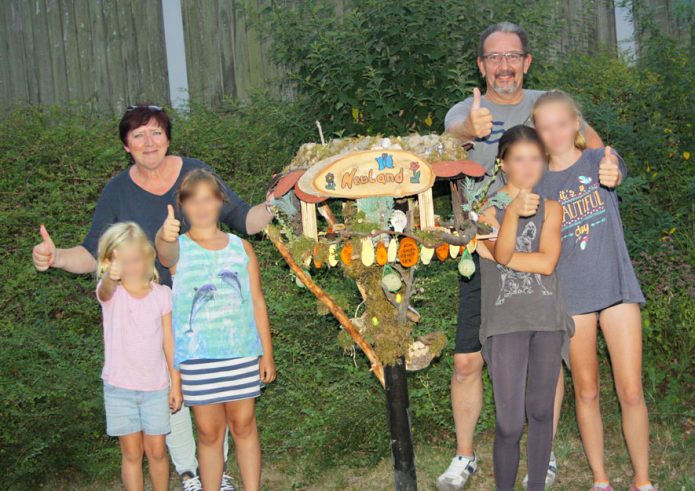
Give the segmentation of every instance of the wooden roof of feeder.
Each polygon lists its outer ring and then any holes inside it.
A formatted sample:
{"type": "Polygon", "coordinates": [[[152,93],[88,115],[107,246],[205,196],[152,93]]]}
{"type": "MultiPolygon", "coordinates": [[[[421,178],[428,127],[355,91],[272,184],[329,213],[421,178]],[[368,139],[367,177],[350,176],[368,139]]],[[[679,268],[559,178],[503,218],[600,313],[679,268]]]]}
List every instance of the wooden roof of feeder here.
{"type": "Polygon", "coordinates": [[[485,175],[485,169],[478,163],[465,159],[466,153],[456,138],[450,135],[420,135],[415,134],[405,137],[358,137],[329,140],[325,145],[309,143],[302,146],[290,165],[286,166],[282,174],[274,179],[269,188],[278,199],[293,189],[298,199],[307,203],[321,203],[329,197],[307,193],[298,186],[301,177],[309,170],[324,166],[326,162],[357,152],[380,150],[387,151],[406,151],[419,157],[423,162],[427,162],[436,179],[456,179],[464,176],[479,177],[485,175]],[[427,158],[433,158],[433,163],[427,158]]]}

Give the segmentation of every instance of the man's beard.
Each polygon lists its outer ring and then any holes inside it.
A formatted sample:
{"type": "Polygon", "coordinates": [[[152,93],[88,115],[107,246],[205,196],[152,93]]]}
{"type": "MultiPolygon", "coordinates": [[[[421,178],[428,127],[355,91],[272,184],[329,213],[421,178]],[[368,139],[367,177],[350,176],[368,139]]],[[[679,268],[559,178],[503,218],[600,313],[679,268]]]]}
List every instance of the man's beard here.
{"type": "MultiPolygon", "coordinates": [[[[520,83],[513,77],[512,85],[505,87],[501,87],[497,85],[496,80],[493,84],[493,88],[495,92],[501,95],[507,95],[515,93],[518,89],[520,83]]],[[[510,76],[514,77],[516,73],[510,72],[505,72],[499,74],[495,76],[495,81],[498,76],[510,76]]]]}

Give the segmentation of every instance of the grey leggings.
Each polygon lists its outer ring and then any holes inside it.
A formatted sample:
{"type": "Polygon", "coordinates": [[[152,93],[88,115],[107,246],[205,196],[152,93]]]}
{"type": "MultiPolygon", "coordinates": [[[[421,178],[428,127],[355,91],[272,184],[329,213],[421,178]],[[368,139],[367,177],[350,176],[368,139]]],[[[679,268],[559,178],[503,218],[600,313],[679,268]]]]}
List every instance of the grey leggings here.
{"type": "Polygon", "coordinates": [[[496,487],[498,491],[514,490],[520,456],[520,442],[523,430],[525,415],[528,420],[527,455],[528,467],[528,491],[543,491],[552,445],[553,406],[556,385],[562,361],[561,354],[564,332],[523,331],[492,336],[487,340],[489,344],[488,369],[492,380],[496,412],[496,429],[493,454],[496,487]]]}

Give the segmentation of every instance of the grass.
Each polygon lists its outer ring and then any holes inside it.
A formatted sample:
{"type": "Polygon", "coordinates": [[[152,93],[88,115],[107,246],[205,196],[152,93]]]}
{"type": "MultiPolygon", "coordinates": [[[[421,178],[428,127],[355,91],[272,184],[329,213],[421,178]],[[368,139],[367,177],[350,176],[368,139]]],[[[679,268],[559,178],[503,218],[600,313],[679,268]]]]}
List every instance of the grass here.
{"type": "MultiPolygon", "coordinates": [[[[306,460],[306,456],[292,451],[280,453],[271,447],[264,446],[263,489],[270,491],[389,491],[393,489],[390,457],[382,458],[369,465],[351,465],[359,449],[350,447],[350,435],[344,435],[347,450],[343,452],[342,459],[346,464],[315,470],[306,460]]],[[[695,436],[695,421],[687,417],[676,419],[669,417],[663,418],[650,406],[651,427],[650,468],[653,483],[661,490],[676,491],[695,490],[695,473],[692,450],[695,436]]],[[[574,416],[572,395],[566,395],[562,417],[554,445],[559,465],[559,475],[553,490],[564,491],[587,489],[591,484],[591,475],[584,454],[574,416]]],[[[619,406],[609,375],[609,364],[604,358],[601,369],[603,377],[601,395],[605,432],[607,469],[616,490],[627,490],[631,483],[631,465],[620,427],[619,406]]],[[[414,426],[418,488],[422,490],[434,490],[435,479],[449,464],[455,444],[452,421],[449,431],[438,431],[433,434],[428,426],[419,423],[414,426]]],[[[494,489],[492,454],[494,430],[486,427],[476,435],[476,449],[481,461],[479,471],[471,479],[466,491],[480,491],[494,489]]],[[[98,481],[88,481],[78,475],[71,481],[48,478],[41,488],[56,490],[121,490],[116,469],[111,468],[111,477],[98,481]]],[[[259,401],[259,421],[261,429],[274,423],[262,419],[271,401],[272,393],[259,401]]],[[[520,481],[526,471],[524,437],[517,487],[521,490],[520,481]]],[[[228,472],[240,483],[234,455],[230,453],[228,472]]],[[[336,430],[330,421],[326,421],[324,426],[315,430],[327,435],[334,434],[336,430]]],[[[371,433],[375,428],[366,425],[353,428],[354,433],[371,433]]],[[[169,490],[181,490],[173,469],[169,490]]],[[[387,443],[387,435],[384,431],[378,440],[385,449],[387,443]]],[[[349,368],[353,360],[342,359],[343,368],[349,368]]],[[[570,380],[566,375],[566,394],[570,392],[570,380]]],[[[434,369],[446,360],[438,360],[430,370],[434,369]]],[[[330,405],[333,401],[317,401],[321,405],[330,405]]],[[[411,403],[411,410],[417,410],[411,403]]]]}

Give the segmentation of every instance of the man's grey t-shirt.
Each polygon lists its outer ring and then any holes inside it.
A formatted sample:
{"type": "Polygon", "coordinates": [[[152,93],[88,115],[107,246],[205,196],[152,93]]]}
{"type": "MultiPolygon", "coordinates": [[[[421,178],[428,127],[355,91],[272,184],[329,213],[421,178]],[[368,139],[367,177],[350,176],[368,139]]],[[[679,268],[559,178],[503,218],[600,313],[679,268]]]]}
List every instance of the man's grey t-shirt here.
{"type": "MultiPolygon", "coordinates": [[[[106,184],[99,197],[90,229],[82,245],[96,258],[99,238],[110,225],[118,222],[131,221],[137,223],[152,242],[167,215],[167,205],[173,205],[176,211],[176,218],[181,221],[181,233],[185,233],[189,228],[176,205],[176,194],[185,175],[192,170],[202,168],[212,171],[210,167],[198,160],[182,156],[183,163],[179,176],[173,186],[164,195],[155,195],[143,189],[132,180],[127,169],[116,175],[106,184]]],[[[237,233],[246,234],[246,219],[250,206],[238,197],[230,188],[223,184],[228,201],[224,205],[220,220],[237,233]]],[[[156,264],[161,284],[171,286],[171,277],[168,270],[161,265],[157,259],[156,264]]]]}
{"type": "MultiPolygon", "coordinates": [[[[485,96],[481,96],[481,107],[489,109],[492,116],[493,124],[491,134],[484,138],[475,138],[474,146],[468,153],[468,158],[482,165],[489,173],[493,170],[498,150],[498,143],[505,131],[514,126],[524,124],[531,125],[531,119],[533,107],[536,101],[545,91],[522,89],[522,100],[516,104],[499,104],[489,101],[485,96]]],[[[474,98],[470,97],[456,104],[447,112],[445,119],[445,130],[449,130],[453,123],[462,122],[467,118],[472,106],[474,98]]]]}

